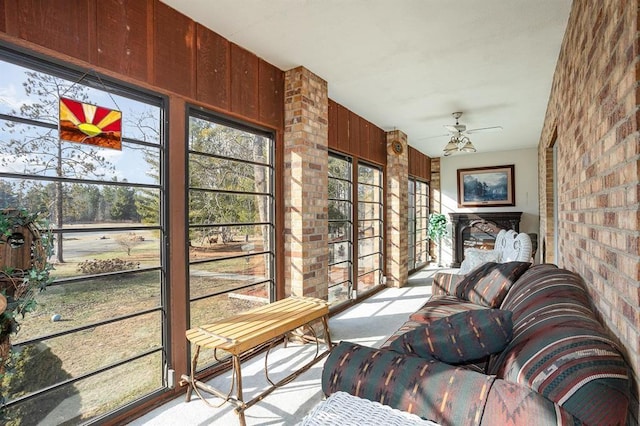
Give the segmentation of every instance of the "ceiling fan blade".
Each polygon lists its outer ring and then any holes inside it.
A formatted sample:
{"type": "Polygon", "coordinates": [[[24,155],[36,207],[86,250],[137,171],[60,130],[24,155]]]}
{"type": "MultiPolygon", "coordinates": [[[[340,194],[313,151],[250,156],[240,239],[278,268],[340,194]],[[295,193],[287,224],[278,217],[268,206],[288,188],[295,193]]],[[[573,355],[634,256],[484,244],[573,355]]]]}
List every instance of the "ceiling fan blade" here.
{"type": "Polygon", "coordinates": [[[431,136],[423,137],[416,140],[424,140],[437,138],[446,137],[450,136],[449,132],[448,134],[435,135],[431,136]]]}
{"type": "Polygon", "coordinates": [[[452,133],[463,132],[465,131],[466,127],[465,125],[455,124],[457,125],[444,125],[445,128],[452,133]]]}
{"type": "Polygon", "coordinates": [[[503,130],[502,126],[491,126],[493,127],[488,127],[480,128],[470,129],[463,133],[469,134],[485,132],[490,132],[499,131],[503,130]]]}

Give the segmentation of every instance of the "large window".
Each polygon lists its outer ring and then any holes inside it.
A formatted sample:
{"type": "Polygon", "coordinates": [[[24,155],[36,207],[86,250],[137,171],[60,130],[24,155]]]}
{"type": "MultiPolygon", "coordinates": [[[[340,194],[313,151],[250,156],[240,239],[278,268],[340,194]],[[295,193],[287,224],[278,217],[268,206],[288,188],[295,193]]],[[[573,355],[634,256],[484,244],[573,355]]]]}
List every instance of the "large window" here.
{"type": "Polygon", "coordinates": [[[359,293],[365,292],[377,286],[382,284],[383,270],[383,216],[384,212],[383,199],[383,178],[382,171],[376,167],[360,163],[358,167],[358,267],[357,289],[359,293]]]}
{"type": "MultiPolygon", "coordinates": [[[[188,207],[190,322],[192,326],[214,321],[272,301],[275,297],[274,248],[274,197],[273,178],[274,146],[271,134],[191,109],[189,123],[188,174],[189,178],[188,207]]],[[[199,365],[205,368],[214,361],[212,354],[201,354],[199,365]]]]}
{"type": "Polygon", "coordinates": [[[408,270],[413,271],[425,265],[429,261],[428,254],[429,245],[428,234],[429,204],[429,187],[427,183],[418,180],[414,178],[410,178],[408,192],[409,196],[408,217],[408,270]]]}
{"type": "Polygon", "coordinates": [[[352,212],[353,208],[352,197],[352,164],[351,159],[330,153],[328,163],[328,216],[329,238],[329,303],[341,302],[351,298],[353,286],[353,242],[352,229],[353,225],[352,212]]]}
{"type": "MultiPolygon", "coordinates": [[[[19,320],[20,330],[11,336],[14,357],[8,373],[0,378],[0,392],[4,403],[0,423],[19,424],[74,424],[103,418],[113,411],[166,387],[165,330],[166,321],[164,296],[165,275],[163,199],[163,99],[109,82],[92,73],[81,73],[51,65],[7,51],[0,52],[0,208],[25,208],[32,212],[41,212],[50,221],[56,242],[54,255],[49,259],[55,266],[53,284],[36,296],[37,308],[19,320]],[[93,144],[92,135],[77,143],[59,139],[58,122],[59,100],[60,96],[122,112],[122,149],[112,149],[93,144]]],[[[94,108],[87,106],[77,124],[97,123],[94,108]]]]}

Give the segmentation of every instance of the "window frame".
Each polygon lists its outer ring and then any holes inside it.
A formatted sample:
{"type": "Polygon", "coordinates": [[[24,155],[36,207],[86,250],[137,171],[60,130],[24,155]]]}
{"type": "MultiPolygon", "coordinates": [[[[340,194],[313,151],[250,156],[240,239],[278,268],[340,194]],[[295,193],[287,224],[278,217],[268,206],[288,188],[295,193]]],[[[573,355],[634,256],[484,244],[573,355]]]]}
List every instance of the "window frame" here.
{"type": "MultiPolygon", "coordinates": [[[[158,93],[102,75],[93,70],[85,70],[41,55],[19,51],[0,44],[0,61],[22,67],[32,71],[63,79],[73,85],[80,84],[106,93],[110,96],[115,95],[158,108],[158,144],[124,136],[121,142],[152,148],[158,151],[158,180],[157,184],[117,182],[103,180],[61,176],[52,176],[0,171],[0,179],[12,179],[67,184],[84,184],[114,188],[126,187],[157,190],[159,194],[159,223],[154,225],[75,227],[53,228],[52,233],[56,239],[70,233],[80,233],[148,230],[160,232],[158,265],[130,270],[92,274],[63,278],[56,278],[48,287],[59,287],[111,277],[127,277],[157,271],[159,276],[159,305],[136,312],[123,314],[115,317],[82,324],[76,327],[27,339],[13,344],[18,348],[131,319],[157,312],[161,320],[160,345],[100,367],[3,403],[3,410],[54,392],[67,386],[157,353],[162,359],[160,386],[154,390],[101,414],[94,415],[87,422],[113,417],[119,410],[157,397],[168,389],[169,383],[168,371],[172,358],[169,336],[170,313],[168,309],[168,296],[167,291],[169,271],[167,236],[168,213],[167,202],[168,196],[167,131],[168,97],[158,93]]],[[[0,113],[0,120],[8,121],[51,130],[57,130],[57,124],[24,117],[0,113]]]]}

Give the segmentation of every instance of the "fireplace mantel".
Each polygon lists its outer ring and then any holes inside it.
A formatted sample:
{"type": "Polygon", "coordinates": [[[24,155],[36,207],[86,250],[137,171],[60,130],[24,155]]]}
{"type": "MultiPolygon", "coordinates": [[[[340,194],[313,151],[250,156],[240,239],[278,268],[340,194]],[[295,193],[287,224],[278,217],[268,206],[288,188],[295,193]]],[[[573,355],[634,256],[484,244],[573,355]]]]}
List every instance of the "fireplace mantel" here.
{"type": "Polygon", "coordinates": [[[495,240],[498,229],[512,229],[519,233],[519,225],[522,212],[474,212],[472,213],[449,213],[452,224],[453,231],[452,246],[453,260],[451,267],[458,268],[464,258],[465,241],[470,237],[472,229],[478,229],[487,234],[487,238],[495,240]]]}

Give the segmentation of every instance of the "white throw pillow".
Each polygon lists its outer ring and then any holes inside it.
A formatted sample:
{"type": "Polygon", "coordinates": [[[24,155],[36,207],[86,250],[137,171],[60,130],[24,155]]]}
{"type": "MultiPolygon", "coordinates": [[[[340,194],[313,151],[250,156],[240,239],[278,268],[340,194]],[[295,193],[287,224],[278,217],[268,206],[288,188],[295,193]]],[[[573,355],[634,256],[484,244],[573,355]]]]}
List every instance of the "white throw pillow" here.
{"type": "Polygon", "coordinates": [[[459,274],[465,275],[479,266],[485,263],[490,262],[499,262],[498,255],[494,250],[471,249],[467,249],[465,252],[465,257],[460,267],[459,274]]]}

